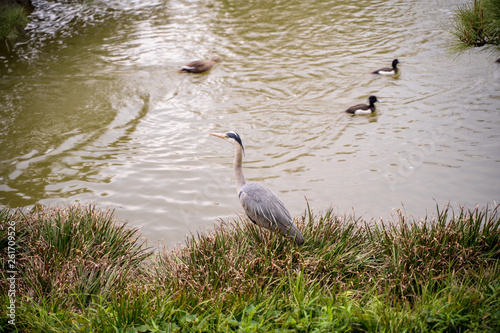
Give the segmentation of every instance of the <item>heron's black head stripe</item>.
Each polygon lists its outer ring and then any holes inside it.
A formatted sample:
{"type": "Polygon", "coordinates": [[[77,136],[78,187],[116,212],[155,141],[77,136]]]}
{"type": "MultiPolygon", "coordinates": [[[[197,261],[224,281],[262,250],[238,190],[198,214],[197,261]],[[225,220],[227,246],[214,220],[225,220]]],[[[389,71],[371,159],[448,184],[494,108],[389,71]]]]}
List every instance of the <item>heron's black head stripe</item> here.
{"type": "Polygon", "coordinates": [[[241,138],[240,137],[236,132],[232,131],[228,132],[227,131],[226,136],[227,136],[234,139],[235,140],[240,144],[242,148],[244,148],[242,142],[241,138]]]}

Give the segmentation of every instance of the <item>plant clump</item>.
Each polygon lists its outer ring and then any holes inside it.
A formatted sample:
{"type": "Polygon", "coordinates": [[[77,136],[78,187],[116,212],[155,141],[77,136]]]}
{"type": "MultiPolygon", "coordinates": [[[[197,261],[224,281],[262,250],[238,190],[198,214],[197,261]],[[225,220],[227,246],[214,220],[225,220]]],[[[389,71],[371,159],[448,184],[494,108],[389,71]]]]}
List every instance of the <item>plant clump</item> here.
{"type": "Polygon", "coordinates": [[[474,0],[474,3],[465,4],[457,8],[453,22],[451,32],[458,40],[454,47],[456,51],[461,52],[471,47],[479,47],[489,45],[500,47],[500,0],[474,0]]]}
{"type": "Polygon", "coordinates": [[[8,255],[8,232],[14,230],[6,227],[10,221],[15,221],[15,264],[17,275],[17,293],[28,297],[36,302],[44,300],[70,307],[87,305],[93,295],[107,295],[134,282],[134,279],[144,271],[144,260],[150,255],[141,243],[137,229],[130,229],[125,224],[118,225],[110,213],[101,211],[92,206],[83,206],[75,205],[62,208],[37,207],[29,212],[4,208],[0,210],[0,220],[2,224],[0,231],[0,261],[2,265],[0,280],[0,289],[7,289],[8,255]]]}
{"type": "Polygon", "coordinates": [[[9,44],[15,41],[20,35],[22,31],[26,25],[29,21],[25,7],[19,6],[12,6],[4,4],[0,4],[0,41],[4,41],[6,47],[9,48],[9,44]]]}

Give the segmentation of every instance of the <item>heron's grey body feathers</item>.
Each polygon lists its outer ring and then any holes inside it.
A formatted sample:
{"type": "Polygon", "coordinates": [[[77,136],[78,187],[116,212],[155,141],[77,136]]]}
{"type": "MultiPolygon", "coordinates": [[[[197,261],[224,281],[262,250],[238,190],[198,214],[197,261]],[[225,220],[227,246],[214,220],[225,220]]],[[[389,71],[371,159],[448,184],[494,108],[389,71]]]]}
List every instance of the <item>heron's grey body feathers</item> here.
{"type": "Polygon", "coordinates": [[[297,244],[303,244],[304,240],[302,235],[293,223],[292,217],[284,204],[274,192],[260,184],[253,182],[248,182],[240,190],[238,195],[241,204],[249,218],[255,223],[261,227],[280,233],[287,237],[294,239],[297,244]]]}

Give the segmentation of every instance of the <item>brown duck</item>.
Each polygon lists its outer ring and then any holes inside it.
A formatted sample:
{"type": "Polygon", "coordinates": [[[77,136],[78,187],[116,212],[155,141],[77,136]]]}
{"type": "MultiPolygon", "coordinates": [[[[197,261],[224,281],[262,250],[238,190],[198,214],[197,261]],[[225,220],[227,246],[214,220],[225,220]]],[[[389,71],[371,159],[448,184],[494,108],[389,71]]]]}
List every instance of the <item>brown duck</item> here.
{"type": "Polygon", "coordinates": [[[199,60],[193,61],[189,63],[181,68],[180,72],[197,73],[201,73],[207,71],[211,69],[215,63],[220,61],[220,57],[214,56],[216,57],[213,57],[209,60],[199,60]]]}

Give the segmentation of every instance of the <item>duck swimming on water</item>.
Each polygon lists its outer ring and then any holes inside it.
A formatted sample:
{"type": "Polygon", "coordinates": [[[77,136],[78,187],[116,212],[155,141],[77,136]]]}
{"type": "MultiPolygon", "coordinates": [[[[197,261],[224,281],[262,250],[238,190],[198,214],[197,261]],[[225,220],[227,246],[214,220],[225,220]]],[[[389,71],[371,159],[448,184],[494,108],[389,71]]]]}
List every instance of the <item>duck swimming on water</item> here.
{"type": "Polygon", "coordinates": [[[392,68],[386,67],[379,69],[375,71],[371,72],[371,74],[389,75],[393,75],[397,73],[398,71],[397,65],[401,63],[397,60],[399,59],[394,59],[392,62],[392,68]]]}
{"type": "Polygon", "coordinates": [[[358,104],[347,109],[345,112],[348,113],[355,115],[362,114],[370,114],[374,112],[376,108],[374,104],[375,102],[379,102],[379,101],[376,96],[373,95],[369,97],[369,105],[365,104],[358,104]]]}
{"type": "Polygon", "coordinates": [[[189,63],[181,68],[180,72],[196,73],[200,73],[205,72],[209,70],[213,67],[215,63],[220,61],[220,59],[218,56],[214,56],[209,60],[199,60],[193,61],[189,63]]]}

